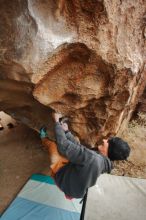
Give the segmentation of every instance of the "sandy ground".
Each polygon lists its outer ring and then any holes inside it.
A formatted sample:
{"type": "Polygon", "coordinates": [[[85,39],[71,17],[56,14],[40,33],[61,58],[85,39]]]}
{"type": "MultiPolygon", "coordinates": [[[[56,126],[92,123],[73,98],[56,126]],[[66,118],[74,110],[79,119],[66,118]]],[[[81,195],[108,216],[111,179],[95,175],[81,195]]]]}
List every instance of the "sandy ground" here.
{"type": "Polygon", "coordinates": [[[112,173],[115,175],[126,176],[128,176],[136,178],[141,178],[146,179],[146,115],[144,115],[140,118],[138,119],[142,122],[141,123],[137,123],[139,122],[134,120],[131,122],[130,122],[128,126],[120,136],[120,134],[118,135],[126,141],[127,141],[130,146],[131,150],[130,156],[127,161],[120,161],[114,162],[115,168],[112,173]],[[142,121],[142,117],[143,119],[143,124],[142,121]]]}
{"type": "MultiPolygon", "coordinates": [[[[16,125],[16,127],[9,129],[7,128],[6,124],[11,121],[8,117],[4,124],[4,130],[0,131],[0,215],[15,197],[30,176],[34,173],[40,173],[44,169],[46,169],[49,165],[47,154],[42,149],[41,142],[39,137],[37,133],[23,125],[16,125]]],[[[13,120],[13,124],[15,123],[13,120]]]]}

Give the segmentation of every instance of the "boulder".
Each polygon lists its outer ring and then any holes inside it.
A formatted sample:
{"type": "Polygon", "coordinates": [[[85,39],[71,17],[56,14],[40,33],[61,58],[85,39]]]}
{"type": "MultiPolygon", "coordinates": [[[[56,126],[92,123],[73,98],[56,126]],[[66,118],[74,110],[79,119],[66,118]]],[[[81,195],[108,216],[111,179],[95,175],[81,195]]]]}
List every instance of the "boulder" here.
{"type": "Polygon", "coordinates": [[[62,0],[0,0],[0,48],[1,52],[0,59],[0,110],[6,112],[16,119],[37,130],[43,125],[47,125],[50,139],[54,139],[53,128],[53,122],[51,116],[52,111],[58,111],[69,118],[71,129],[81,140],[92,147],[101,136],[107,136],[114,135],[124,128],[130,119],[141,94],[146,86],[145,46],[146,32],[145,26],[146,22],[146,6],[143,0],[129,0],[125,1],[119,0],[72,0],[68,1],[62,0]]]}

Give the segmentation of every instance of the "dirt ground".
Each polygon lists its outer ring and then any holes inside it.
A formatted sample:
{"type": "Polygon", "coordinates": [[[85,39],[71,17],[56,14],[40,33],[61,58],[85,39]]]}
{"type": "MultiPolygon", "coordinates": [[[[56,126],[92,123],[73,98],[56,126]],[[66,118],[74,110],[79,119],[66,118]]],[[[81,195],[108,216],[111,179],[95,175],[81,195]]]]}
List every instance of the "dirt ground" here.
{"type": "Polygon", "coordinates": [[[132,120],[127,127],[121,134],[119,132],[118,136],[122,138],[126,141],[127,141],[131,149],[130,155],[127,161],[120,161],[114,162],[115,168],[112,173],[115,175],[126,176],[128,176],[136,178],[141,178],[146,179],[146,114],[142,114],[140,113],[138,118],[136,119],[138,120],[132,120]]]}
{"type": "MultiPolygon", "coordinates": [[[[40,138],[36,132],[30,129],[25,126],[20,124],[16,124],[10,117],[6,117],[6,118],[2,120],[4,128],[3,130],[0,130],[0,215],[15,197],[30,176],[34,173],[40,173],[44,169],[45,169],[49,166],[47,154],[42,149],[40,138]],[[8,128],[6,124],[10,122],[14,123],[14,128],[8,128]]],[[[1,113],[0,116],[4,116],[1,113]]]]}
{"type": "MultiPolygon", "coordinates": [[[[7,208],[11,201],[12,201],[31,175],[35,173],[40,173],[45,169],[49,167],[49,161],[47,153],[43,150],[40,139],[38,133],[23,125],[17,123],[12,119],[8,116],[3,115],[3,113],[0,113],[1,122],[4,128],[3,130],[0,130],[0,215],[7,208]],[[12,128],[8,128],[7,124],[11,122],[15,126],[12,128]]],[[[145,147],[146,139],[146,130],[142,132],[143,136],[143,143],[136,148],[132,147],[132,152],[130,157],[127,162],[119,162],[115,163],[115,169],[113,170],[113,174],[117,175],[137,177],[140,178],[146,178],[146,145],[145,147]]],[[[128,141],[134,142],[133,137],[128,141]]],[[[138,146],[138,143],[135,144],[138,146]]]]}

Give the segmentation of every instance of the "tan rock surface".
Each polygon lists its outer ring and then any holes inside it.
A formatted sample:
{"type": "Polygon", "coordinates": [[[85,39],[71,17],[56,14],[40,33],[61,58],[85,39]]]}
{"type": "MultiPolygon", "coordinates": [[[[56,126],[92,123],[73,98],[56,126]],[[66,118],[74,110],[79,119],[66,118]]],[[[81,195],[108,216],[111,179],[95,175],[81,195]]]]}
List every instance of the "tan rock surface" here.
{"type": "Polygon", "coordinates": [[[0,48],[1,52],[0,61],[0,86],[1,90],[0,99],[0,109],[6,112],[37,130],[41,125],[50,123],[49,128],[51,138],[53,137],[52,130],[51,109],[59,110],[70,118],[73,131],[84,141],[92,146],[94,145],[101,130],[104,135],[116,134],[121,127],[121,130],[130,118],[140,95],[139,91],[143,91],[145,84],[145,57],[146,59],[145,43],[146,5],[144,0],[129,0],[125,1],[119,0],[93,0],[85,1],[73,0],[69,1],[59,0],[27,0],[19,1],[1,0],[0,5],[0,48]]]}

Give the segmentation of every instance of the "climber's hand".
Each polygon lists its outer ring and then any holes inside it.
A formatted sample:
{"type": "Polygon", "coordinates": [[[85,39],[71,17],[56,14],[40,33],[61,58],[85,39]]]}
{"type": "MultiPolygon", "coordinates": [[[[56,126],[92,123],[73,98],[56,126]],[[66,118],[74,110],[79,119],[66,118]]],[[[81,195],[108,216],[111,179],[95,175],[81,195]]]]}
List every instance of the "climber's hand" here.
{"type": "Polygon", "coordinates": [[[58,113],[53,113],[52,116],[55,122],[59,122],[59,119],[62,118],[62,114],[58,113]]]}

